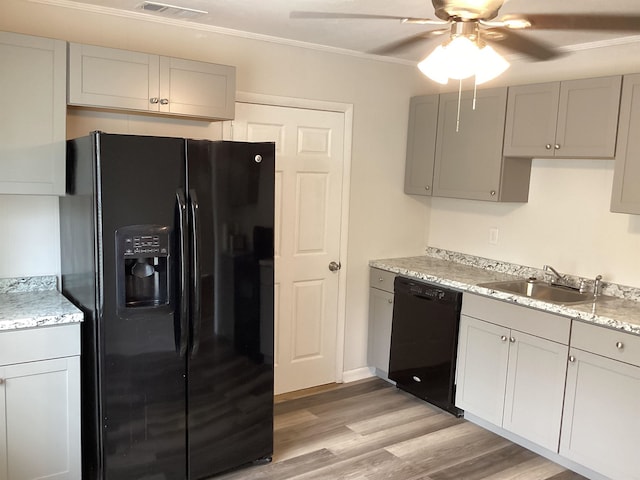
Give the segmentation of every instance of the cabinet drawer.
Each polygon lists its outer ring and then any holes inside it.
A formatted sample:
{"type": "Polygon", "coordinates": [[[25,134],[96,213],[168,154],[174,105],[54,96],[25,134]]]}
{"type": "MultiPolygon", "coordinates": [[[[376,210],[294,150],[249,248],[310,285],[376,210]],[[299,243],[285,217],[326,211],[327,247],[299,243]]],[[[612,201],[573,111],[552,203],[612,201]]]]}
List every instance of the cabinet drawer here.
{"type": "Polygon", "coordinates": [[[370,287],[376,288],[388,292],[393,293],[394,289],[394,282],[396,275],[395,273],[375,268],[370,268],[370,287]]]}
{"type": "Polygon", "coordinates": [[[0,332],[0,365],[6,365],[55,358],[80,355],[80,323],[54,326],[15,330],[0,332]]]}
{"type": "Polygon", "coordinates": [[[583,350],[587,351],[616,360],[628,363],[636,366],[640,366],[640,336],[635,335],[597,325],[584,323],[579,321],[573,321],[571,337],[571,346],[583,350]]]}
{"type": "Polygon", "coordinates": [[[473,294],[465,293],[463,297],[462,313],[469,316],[550,340],[567,345],[569,341],[571,322],[570,318],[552,314],[519,305],[512,304],[498,300],[473,294]]]}

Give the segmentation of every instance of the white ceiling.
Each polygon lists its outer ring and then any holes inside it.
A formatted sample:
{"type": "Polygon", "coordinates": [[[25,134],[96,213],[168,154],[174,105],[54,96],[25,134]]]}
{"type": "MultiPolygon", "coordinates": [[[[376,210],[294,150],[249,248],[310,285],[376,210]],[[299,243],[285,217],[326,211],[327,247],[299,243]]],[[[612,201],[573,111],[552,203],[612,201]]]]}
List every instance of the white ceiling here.
{"type": "MultiPolygon", "coordinates": [[[[184,20],[227,29],[360,52],[367,53],[394,42],[439,27],[430,25],[416,25],[402,24],[394,20],[330,19],[290,19],[290,11],[340,12],[435,18],[431,0],[181,0],[152,0],[159,2],[210,12],[196,18],[184,20]]],[[[507,0],[500,10],[499,16],[509,14],[557,13],[626,14],[640,15],[640,0],[507,0]]],[[[538,30],[524,33],[534,39],[569,52],[575,50],[619,43],[640,42],[640,33],[621,32],[547,31],[538,30]]],[[[136,16],[163,17],[165,15],[142,12],[139,7],[143,0],[31,0],[43,3],[53,3],[108,12],[112,9],[129,12],[136,16]]],[[[393,55],[397,58],[413,61],[421,60],[440,40],[435,38],[393,55]]],[[[511,53],[503,50],[503,54],[511,53]]]]}

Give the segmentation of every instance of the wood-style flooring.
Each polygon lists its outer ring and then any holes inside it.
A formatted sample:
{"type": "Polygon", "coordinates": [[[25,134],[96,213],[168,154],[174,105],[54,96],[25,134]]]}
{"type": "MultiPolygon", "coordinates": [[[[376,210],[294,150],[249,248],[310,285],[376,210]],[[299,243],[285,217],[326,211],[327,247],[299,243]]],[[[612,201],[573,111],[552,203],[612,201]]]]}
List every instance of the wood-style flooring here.
{"type": "Polygon", "coordinates": [[[444,412],[376,378],[330,388],[299,392],[277,397],[275,403],[274,454],[273,463],[246,467],[217,477],[214,480],[317,480],[324,479],[381,480],[577,480],[583,477],[475,425],[444,412]]]}

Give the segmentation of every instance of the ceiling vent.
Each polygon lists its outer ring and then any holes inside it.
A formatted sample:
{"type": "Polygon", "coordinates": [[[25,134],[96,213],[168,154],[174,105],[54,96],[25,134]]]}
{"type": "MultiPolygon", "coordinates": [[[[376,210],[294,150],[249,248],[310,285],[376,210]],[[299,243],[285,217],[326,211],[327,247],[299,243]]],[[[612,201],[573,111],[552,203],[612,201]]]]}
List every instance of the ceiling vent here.
{"type": "Polygon", "coordinates": [[[169,17],[183,19],[193,19],[209,13],[207,11],[189,8],[170,4],[151,1],[145,1],[138,5],[139,9],[145,12],[159,14],[169,17]]]}

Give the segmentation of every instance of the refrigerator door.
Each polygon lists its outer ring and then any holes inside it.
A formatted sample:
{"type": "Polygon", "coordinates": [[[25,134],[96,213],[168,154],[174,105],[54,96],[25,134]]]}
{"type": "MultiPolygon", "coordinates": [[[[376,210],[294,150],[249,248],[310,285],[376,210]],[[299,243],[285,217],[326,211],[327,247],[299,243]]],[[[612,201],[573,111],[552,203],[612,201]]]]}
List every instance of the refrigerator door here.
{"type": "Polygon", "coordinates": [[[275,146],[271,143],[257,144],[226,142],[187,141],[189,198],[192,226],[193,281],[191,300],[191,338],[188,355],[188,439],[189,479],[196,480],[257,460],[271,457],[273,448],[273,259],[275,146]]]}
{"type": "Polygon", "coordinates": [[[180,328],[187,320],[181,313],[185,303],[180,301],[181,248],[186,246],[181,243],[179,198],[186,183],[185,141],[181,139],[99,134],[95,135],[95,153],[97,161],[98,217],[102,219],[100,232],[100,256],[102,264],[102,300],[97,329],[104,472],[105,480],[183,479],[186,471],[186,355],[180,353],[180,328]]]}

